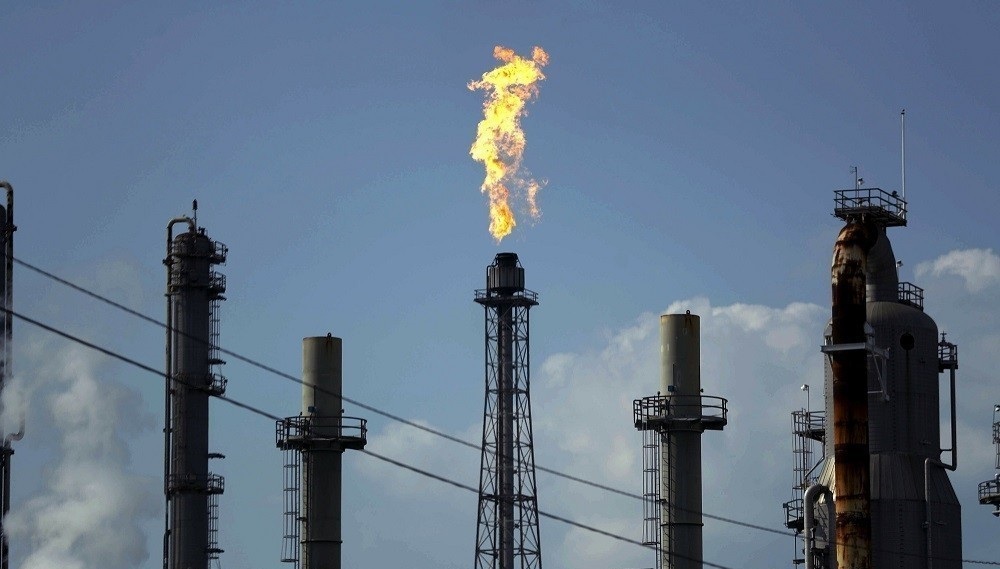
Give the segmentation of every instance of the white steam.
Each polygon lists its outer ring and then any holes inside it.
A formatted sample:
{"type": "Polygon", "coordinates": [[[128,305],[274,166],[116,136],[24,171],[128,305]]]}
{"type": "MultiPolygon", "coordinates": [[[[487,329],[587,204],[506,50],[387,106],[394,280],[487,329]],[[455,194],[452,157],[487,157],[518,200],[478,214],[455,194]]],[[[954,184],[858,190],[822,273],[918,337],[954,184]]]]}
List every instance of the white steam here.
{"type": "Polygon", "coordinates": [[[12,413],[18,405],[28,414],[28,436],[22,444],[44,445],[49,436],[58,447],[55,458],[45,468],[40,492],[9,513],[6,523],[14,555],[19,550],[29,552],[20,565],[21,569],[112,569],[138,567],[148,556],[145,535],[141,532],[142,523],[156,514],[158,485],[155,479],[137,476],[131,472],[129,452],[123,435],[151,427],[150,417],[135,410],[142,409],[138,395],[118,384],[98,378],[93,357],[78,346],[56,351],[31,374],[31,382],[11,382],[5,401],[12,413]]]}

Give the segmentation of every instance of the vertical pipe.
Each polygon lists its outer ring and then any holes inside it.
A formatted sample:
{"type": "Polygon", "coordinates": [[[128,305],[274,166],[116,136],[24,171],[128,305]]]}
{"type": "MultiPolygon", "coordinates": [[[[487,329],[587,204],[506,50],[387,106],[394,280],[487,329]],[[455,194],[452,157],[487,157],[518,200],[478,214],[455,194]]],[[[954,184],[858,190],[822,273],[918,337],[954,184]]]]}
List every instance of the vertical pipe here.
{"type": "Polygon", "coordinates": [[[171,448],[171,383],[173,376],[172,361],[173,353],[173,293],[171,285],[172,275],[170,267],[172,262],[171,252],[173,240],[173,226],[178,223],[188,223],[190,231],[194,231],[194,223],[190,218],[181,216],[170,220],[167,225],[166,240],[166,256],[162,262],[167,266],[166,283],[166,295],[167,300],[164,385],[165,389],[164,404],[164,467],[163,489],[165,501],[162,569],[167,569],[169,556],[170,524],[170,502],[169,485],[171,448]]]}
{"type": "Polygon", "coordinates": [[[500,418],[499,423],[499,485],[501,493],[499,506],[500,514],[500,555],[502,568],[514,568],[514,545],[515,541],[514,500],[514,378],[513,329],[512,312],[515,308],[510,305],[500,305],[495,309],[499,312],[498,339],[498,352],[500,367],[498,402],[500,418]]]}
{"type": "MultiPolygon", "coordinates": [[[[1,212],[3,219],[2,236],[3,240],[4,272],[3,279],[0,284],[3,288],[2,295],[3,307],[8,311],[12,309],[12,299],[13,235],[15,228],[13,221],[13,188],[7,181],[0,181],[0,187],[6,191],[6,210],[1,212]]],[[[0,505],[0,569],[9,569],[9,547],[6,528],[4,524],[10,508],[10,497],[11,459],[13,452],[9,437],[5,437],[0,452],[1,470],[0,474],[3,496],[0,505]]],[[[11,376],[12,360],[12,315],[8,312],[3,315],[3,330],[2,363],[0,369],[0,394],[5,389],[7,380],[11,376]]]]}
{"type": "MultiPolygon", "coordinates": [[[[805,548],[805,569],[814,569],[814,557],[812,551],[814,538],[813,533],[814,529],[814,521],[815,503],[821,495],[826,497],[828,506],[833,504],[833,494],[827,486],[820,484],[812,484],[805,492],[803,497],[804,507],[804,529],[803,529],[805,548]]],[[[828,507],[826,510],[828,514],[828,531],[832,531],[835,526],[835,513],[832,507],[828,507]]],[[[833,557],[828,555],[827,560],[833,557]]],[[[829,548],[829,539],[827,542],[829,548]]]]}
{"type": "MultiPolygon", "coordinates": [[[[664,510],[661,515],[664,553],[661,563],[664,569],[701,569],[703,552],[702,533],[701,429],[695,426],[689,430],[675,425],[664,436],[667,448],[663,455],[664,466],[661,482],[661,495],[664,500],[664,510]]],[[[672,417],[681,419],[690,418],[692,424],[697,425],[701,416],[700,355],[700,316],[688,314],[660,315],[661,361],[661,392],[669,396],[672,417]]]]}
{"type": "MultiPolygon", "coordinates": [[[[902,109],[900,114],[901,138],[901,196],[905,204],[906,199],[905,186],[905,109],[902,109]]],[[[904,211],[904,220],[905,218],[905,209],[904,211]]]]}
{"type": "Polygon", "coordinates": [[[926,458],[924,462],[924,491],[925,497],[927,569],[933,569],[933,542],[932,538],[933,528],[931,497],[930,466],[935,465],[954,472],[957,468],[957,433],[956,400],[955,369],[953,366],[950,370],[950,381],[951,445],[951,465],[932,458],[926,458]]]}
{"type": "MultiPolygon", "coordinates": [[[[13,246],[13,237],[15,230],[13,208],[13,188],[7,181],[0,181],[0,185],[6,192],[6,207],[4,229],[4,284],[3,299],[4,305],[8,310],[12,308],[13,276],[13,261],[14,257],[13,246]]],[[[4,319],[4,363],[3,378],[4,382],[11,376],[12,358],[12,327],[13,317],[8,313],[4,319]]]]}
{"type": "Polygon", "coordinates": [[[343,412],[342,405],[342,339],[328,335],[324,337],[308,337],[303,339],[303,391],[302,412],[312,430],[308,435],[331,443],[308,445],[303,450],[303,495],[302,514],[304,521],[302,536],[302,569],[341,569],[341,529],[342,467],[343,446],[334,442],[341,437],[343,412]]]}
{"type": "Polygon", "coordinates": [[[831,368],[833,377],[835,482],[836,538],[837,563],[840,569],[871,569],[870,465],[868,435],[868,398],[867,353],[865,349],[866,298],[865,259],[877,236],[875,228],[868,223],[849,222],[841,231],[836,242],[831,270],[832,290],[832,344],[845,348],[831,353],[831,368]]]}

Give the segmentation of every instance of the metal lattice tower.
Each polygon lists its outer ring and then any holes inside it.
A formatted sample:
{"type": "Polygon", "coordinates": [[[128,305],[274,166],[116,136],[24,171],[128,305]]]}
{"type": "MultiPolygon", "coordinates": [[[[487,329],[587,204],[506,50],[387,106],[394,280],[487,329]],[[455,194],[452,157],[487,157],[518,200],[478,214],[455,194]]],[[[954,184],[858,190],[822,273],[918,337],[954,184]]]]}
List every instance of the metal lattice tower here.
{"type": "Polygon", "coordinates": [[[700,317],[688,313],[684,314],[664,314],[660,318],[661,354],[660,394],[634,400],[633,417],[635,428],[644,432],[643,465],[644,531],[643,540],[647,545],[655,546],[655,569],[700,569],[702,565],[702,504],[701,437],[705,430],[721,430],[727,425],[727,402],[724,398],[702,395],[700,379],[700,317]]]}
{"type": "Polygon", "coordinates": [[[485,308],[485,397],[475,559],[475,569],[541,569],[541,561],[538,512],[529,387],[529,309],[537,304],[537,293],[524,289],[524,272],[515,253],[499,253],[487,270],[487,288],[475,292],[475,301],[485,308]]]}
{"type": "MultiPolygon", "coordinates": [[[[6,210],[0,205],[0,254],[3,258],[0,262],[0,269],[3,273],[0,277],[0,300],[7,311],[12,309],[13,232],[17,229],[13,221],[13,190],[11,184],[0,180],[0,187],[6,191],[7,201],[6,210]]],[[[9,562],[9,548],[6,530],[3,523],[10,508],[11,461],[13,453],[12,441],[19,440],[23,437],[24,424],[22,416],[20,429],[14,433],[0,433],[2,444],[0,448],[0,569],[7,569],[9,562]]],[[[0,393],[2,393],[7,381],[11,377],[12,355],[12,327],[13,315],[4,311],[0,316],[0,393]]]]}
{"type": "Polygon", "coordinates": [[[209,471],[209,460],[224,455],[209,452],[209,398],[225,393],[226,379],[216,371],[216,366],[226,363],[219,358],[219,306],[226,288],[224,276],[212,270],[212,266],[226,262],[227,247],[209,238],[193,219],[180,217],[169,221],[167,237],[167,326],[165,420],[165,481],[166,511],[163,565],[165,569],[206,569],[222,552],[217,543],[218,523],[218,495],[224,492],[224,478],[209,471]],[[189,231],[173,236],[173,226],[179,223],[187,224],[189,231]]]}

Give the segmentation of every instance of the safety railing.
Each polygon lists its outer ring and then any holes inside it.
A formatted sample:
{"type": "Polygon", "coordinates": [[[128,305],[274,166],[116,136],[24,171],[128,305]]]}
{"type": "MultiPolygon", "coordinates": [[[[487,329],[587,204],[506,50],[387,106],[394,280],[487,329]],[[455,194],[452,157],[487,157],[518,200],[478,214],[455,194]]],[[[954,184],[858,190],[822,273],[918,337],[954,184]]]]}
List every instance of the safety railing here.
{"type": "Polygon", "coordinates": [[[633,409],[636,428],[652,427],[659,423],[675,421],[698,421],[708,425],[715,424],[725,425],[727,421],[727,400],[721,397],[700,395],[656,395],[634,400],[633,409]]]}
{"type": "Polygon", "coordinates": [[[898,282],[898,302],[909,305],[919,309],[923,311],[924,305],[924,290],[910,282],[898,282]]]}
{"type": "Polygon", "coordinates": [[[996,480],[990,480],[979,483],[978,496],[980,504],[989,504],[1000,505],[1000,481],[996,480]]]}
{"type": "Polygon", "coordinates": [[[525,289],[500,292],[493,289],[479,289],[475,291],[475,300],[480,301],[498,297],[518,299],[533,303],[537,303],[538,296],[537,292],[525,289]]]}
{"type": "Polygon", "coordinates": [[[348,448],[363,447],[367,441],[367,421],[361,418],[341,416],[298,416],[284,419],[276,422],[276,444],[280,448],[304,446],[311,441],[333,441],[342,443],[348,448]]]}
{"type": "Polygon", "coordinates": [[[887,192],[879,188],[856,188],[858,189],[835,190],[835,202],[834,215],[846,221],[864,216],[872,221],[887,226],[906,226],[906,201],[895,192],[887,192]]]}
{"type": "Polygon", "coordinates": [[[220,475],[210,473],[206,476],[190,474],[170,474],[167,479],[168,485],[168,489],[172,492],[197,492],[209,494],[223,494],[225,489],[224,478],[220,475]]]}

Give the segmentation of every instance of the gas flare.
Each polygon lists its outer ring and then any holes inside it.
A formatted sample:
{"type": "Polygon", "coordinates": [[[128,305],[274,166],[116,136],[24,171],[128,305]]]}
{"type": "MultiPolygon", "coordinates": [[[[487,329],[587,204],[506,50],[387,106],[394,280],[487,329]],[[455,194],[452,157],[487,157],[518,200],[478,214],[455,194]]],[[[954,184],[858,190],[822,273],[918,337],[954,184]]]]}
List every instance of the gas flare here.
{"type": "Polygon", "coordinates": [[[507,47],[495,46],[494,56],[502,65],[484,74],[480,80],[470,81],[468,89],[486,91],[487,95],[484,105],[484,118],[478,124],[476,138],[469,151],[474,160],[483,163],[486,171],[481,192],[489,195],[490,224],[488,229],[498,242],[510,233],[517,224],[509,202],[511,186],[525,191],[529,214],[536,218],[541,214],[535,198],[542,184],[532,179],[524,180],[517,177],[525,145],[525,137],[520,125],[520,118],[526,114],[524,105],[538,94],[537,83],[545,78],[541,70],[548,62],[548,54],[540,47],[534,46],[531,59],[523,58],[507,47]]]}

